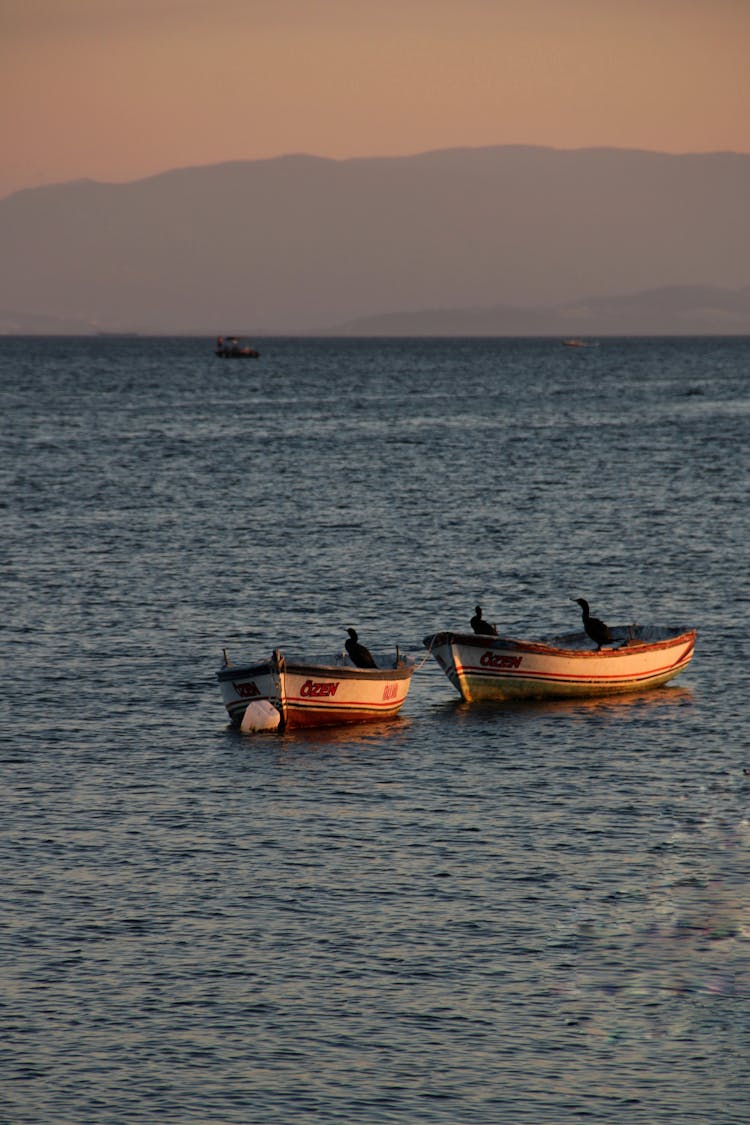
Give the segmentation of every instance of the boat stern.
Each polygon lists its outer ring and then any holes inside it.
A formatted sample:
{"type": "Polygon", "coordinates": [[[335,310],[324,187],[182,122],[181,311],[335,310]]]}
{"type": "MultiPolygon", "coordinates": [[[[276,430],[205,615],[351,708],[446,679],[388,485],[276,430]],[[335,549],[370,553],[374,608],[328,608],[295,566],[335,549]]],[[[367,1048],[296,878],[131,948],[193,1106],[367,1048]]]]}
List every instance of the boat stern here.
{"type": "Polygon", "coordinates": [[[275,676],[271,660],[252,665],[236,666],[225,664],[216,674],[223,702],[230,721],[234,727],[241,727],[247,709],[250,704],[263,702],[269,703],[280,711],[278,682],[275,676]]]}

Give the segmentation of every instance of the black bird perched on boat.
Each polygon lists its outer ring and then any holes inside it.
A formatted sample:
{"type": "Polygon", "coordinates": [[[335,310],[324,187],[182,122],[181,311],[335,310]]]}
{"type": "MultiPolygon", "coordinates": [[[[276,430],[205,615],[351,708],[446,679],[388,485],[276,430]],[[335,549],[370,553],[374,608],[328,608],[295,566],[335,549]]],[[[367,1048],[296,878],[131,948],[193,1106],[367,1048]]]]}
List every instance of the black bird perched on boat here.
{"type": "Polygon", "coordinates": [[[483,619],[481,606],[475,606],[475,614],[471,619],[470,624],[475,634],[497,635],[497,628],[489,622],[483,619]]]}
{"type": "Polygon", "coordinates": [[[604,622],[590,615],[589,606],[588,602],[582,598],[574,599],[582,610],[582,616],[584,628],[587,634],[597,645],[597,649],[601,648],[604,643],[611,643],[613,639],[609,628],[604,622]]]}
{"type": "Polygon", "coordinates": [[[356,630],[352,628],[347,629],[349,636],[345,643],[345,647],[348,654],[355,666],[362,668],[377,668],[376,662],[367,647],[358,641],[358,635],[356,630]]]}

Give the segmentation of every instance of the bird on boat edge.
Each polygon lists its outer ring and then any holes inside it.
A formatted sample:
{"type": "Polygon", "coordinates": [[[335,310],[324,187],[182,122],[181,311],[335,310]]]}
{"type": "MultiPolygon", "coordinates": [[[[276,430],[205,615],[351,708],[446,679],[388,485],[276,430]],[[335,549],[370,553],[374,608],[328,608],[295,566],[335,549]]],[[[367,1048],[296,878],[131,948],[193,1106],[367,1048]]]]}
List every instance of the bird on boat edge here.
{"type": "Polygon", "coordinates": [[[597,650],[601,649],[602,645],[613,641],[609,627],[601,620],[590,615],[589,604],[585,599],[582,598],[572,599],[581,607],[584,629],[586,633],[597,645],[597,650]]]}
{"type": "Polygon", "coordinates": [[[497,635],[497,629],[494,625],[487,621],[482,616],[482,608],[478,604],[475,608],[475,614],[471,619],[470,623],[474,634],[497,635]]]}
{"type": "Polygon", "coordinates": [[[349,636],[345,643],[345,647],[348,654],[354,665],[360,668],[377,668],[376,663],[372,655],[365,645],[359,642],[357,631],[351,627],[347,629],[349,636]]]}

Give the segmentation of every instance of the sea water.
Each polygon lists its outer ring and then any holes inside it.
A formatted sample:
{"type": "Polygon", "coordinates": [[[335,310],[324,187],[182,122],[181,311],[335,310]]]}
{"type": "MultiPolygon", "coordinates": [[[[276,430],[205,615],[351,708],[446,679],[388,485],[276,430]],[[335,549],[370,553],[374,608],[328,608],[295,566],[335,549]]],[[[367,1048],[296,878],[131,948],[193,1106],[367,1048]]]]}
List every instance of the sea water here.
{"type": "Polygon", "coordinates": [[[532,1125],[747,1123],[750,1022],[750,741],[748,735],[750,340],[606,339],[597,348],[567,349],[556,340],[260,340],[261,360],[220,361],[206,339],[0,339],[3,708],[1,729],[0,1120],[4,1125],[134,1125],[144,1123],[532,1125]],[[244,736],[228,727],[215,677],[223,649],[235,660],[265,658],[276,647],[304,653],[339,652],[351,625],[369,647],[426,656],[421,639],[436,630],[466,628],[477,603],[503,632],[530,637],[579,627],[578,596],[608,622],[696,626],[699,639],[690,669],[665,689],[619,699],[485,707],[465,706],[432,658],[420,667],[398,721],[347,730],[244,736]]]}

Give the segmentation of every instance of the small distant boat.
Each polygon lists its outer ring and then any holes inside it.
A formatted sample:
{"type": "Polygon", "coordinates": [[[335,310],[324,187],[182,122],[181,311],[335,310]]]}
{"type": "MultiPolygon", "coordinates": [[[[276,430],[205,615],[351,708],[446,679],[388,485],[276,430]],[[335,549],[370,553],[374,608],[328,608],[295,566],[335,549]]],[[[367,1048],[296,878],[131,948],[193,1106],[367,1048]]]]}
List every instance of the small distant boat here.
{"type": "Polygon", "coordinates": [[[579,338],[570,338],[562,340],[562,344],[567,347],[578,348],[597,347],[598,343],[593,341],[589,341],[579,338]]]}
{"type": "Polygon", "coordinates": [[[327,662],[287,657],[277,648],[270,659],[251,664],[231,665],[227,659],[217,675],[222,697],[232,725],[244,730],[306,728],[370,722],[392,718],[399,712],[407,697],[414,669],[414,661],[401,654],[397,648],[394,657],[376,656],[376,668],[358,668],[345,653],[327,662]]]}
{"type": "Polygon", "coordinates": [[[260,358],[260,352],[249,345],[243,344],[240,338],[236,337],[225,337],[218,336],[214,353],[221,358],[260,358]]]}
{"type": "Polygon", "coordinates": [[[587,697],[634,692],[663,685],[686,668],[692,658],[696,637],[695,629],[652,626],[627,625],[610,627],[613,642],[597,651],[584,631],[537,641],[449,632],[442,632],[425,637],[424,643],[455,688],[466,702],[551,698],[587,697]]]}

